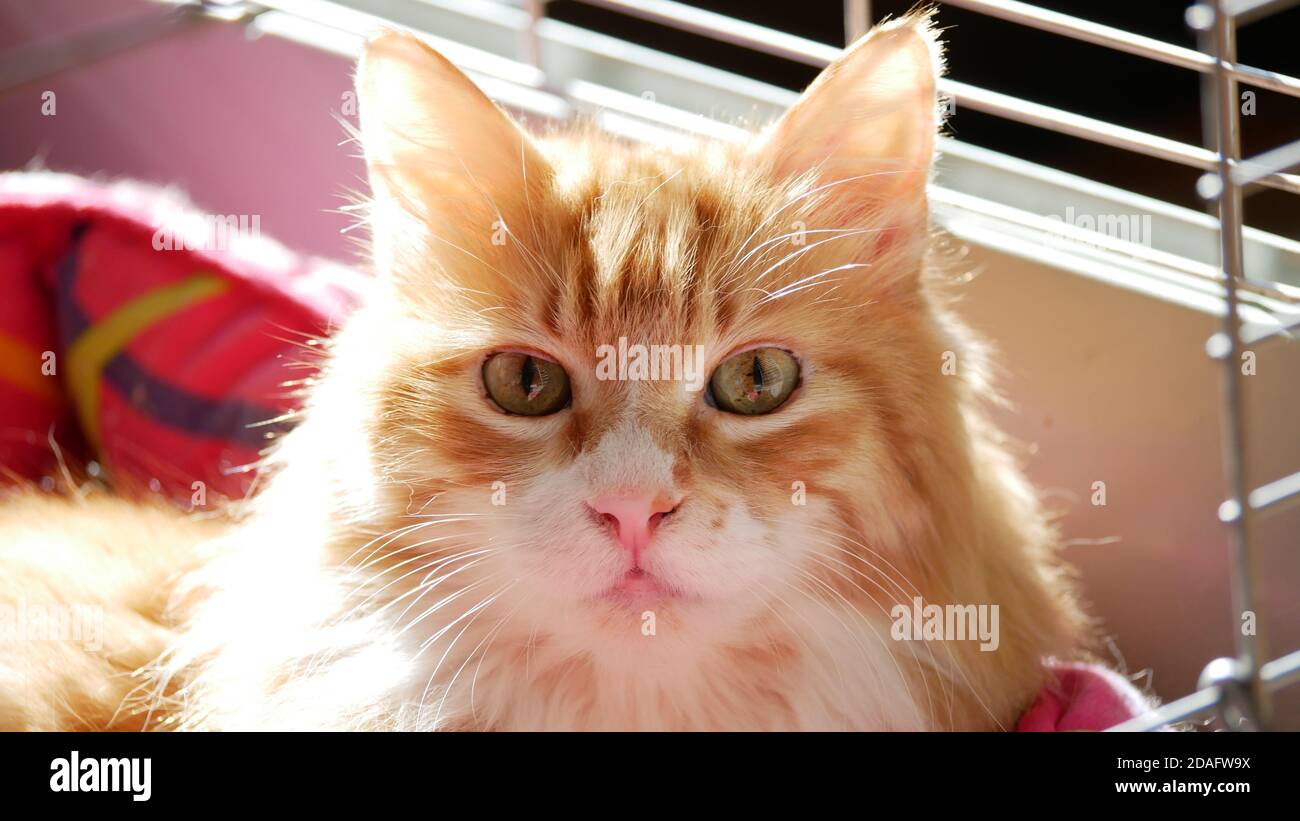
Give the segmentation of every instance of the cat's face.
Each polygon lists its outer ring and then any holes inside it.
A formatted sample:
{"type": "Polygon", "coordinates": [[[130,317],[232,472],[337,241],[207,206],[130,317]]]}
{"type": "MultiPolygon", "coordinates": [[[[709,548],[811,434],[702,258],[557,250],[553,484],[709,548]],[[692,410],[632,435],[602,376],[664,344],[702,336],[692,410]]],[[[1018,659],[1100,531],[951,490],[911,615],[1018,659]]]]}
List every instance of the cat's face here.
{"type": "Polygon", "coordinates": [[[448,575],[445,588],[566,642],[642,654],[646,629],[670,637],[671,652],[736,639],[747,623],[794,597],[831,594],[855,599],[859,610],[880,606],[862,588],[898,582],[883,566],[914,570],[926,560],[894,551],[911,529],[924,528],[926,460],[957,405],[941,374],[944,345],[920,282],[926,227],[924,190],[934,144],[936,48],[922,21],[881,30],[830,69],[778,125],[748,145],[707,145],[675,150],[618,144],[592,131],[528,139],[453,68],[413,39],[391,34],[371,44],[361,74],[363,133],[375,194],[375,258],[391,300],[379,311],[388,347],[372,441],[391,496],[401,502],[388,525],[438,521],[404,541],[444,560],[429,575],[448,575]]]}

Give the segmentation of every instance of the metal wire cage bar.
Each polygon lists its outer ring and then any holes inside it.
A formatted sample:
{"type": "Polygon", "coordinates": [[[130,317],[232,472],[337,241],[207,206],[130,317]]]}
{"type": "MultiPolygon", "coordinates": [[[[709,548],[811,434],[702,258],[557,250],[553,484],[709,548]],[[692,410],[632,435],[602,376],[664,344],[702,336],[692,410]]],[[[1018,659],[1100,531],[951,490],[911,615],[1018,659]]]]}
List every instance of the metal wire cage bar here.
{"type": "MultiPolygon", "coordinates": [[[[1222,363],[1222,377],[1225,481],[1230,497],[1220,506],[1219,518],[1229,529],[1232,547],[1232,594],[1234,614],[1254,613],[1258,599],[1258,545],[1251,540],[1255,518],[1268,512],[1277,503],[1300,494],[1300,472],[1258,488],[1250,490],[1241,360],[1245,345],[1239,313],[1238,284],[1246,280],[1242,252],[1242,204],[1245,184],[1266,168],[1278,171],[1300,162],[1300,141],[1275,149],[1241,164],[1237,82],[1241,75],[1234,71],[1237,26],[1248,14],[1251,19],[1293,3],[1285,2],[1213,0],[1189,7],[1186,20],[1212,48],[1213,82],[1203,86],[1202,109],[1215,127],[1217,169],[1201,178],[1198,190],[1218,205],[1220,263],[1224,278],[1225,310],[1222,330],[1207,342],[1207,351],[1222,363]]],[[[1272,692],[1300,680],[1300,651],[1268,662],[1265,624],[1259,619],[1254,630],[1235,628],[1236,658],[1213,660],[1202,673],[1199,691],[1162,707],[1153,717],[1126,722],[1116,730],[1153,730],[1170,723],[1215,714],[1231,729],[1264,729],[1272,723],[1272,692]]]]}

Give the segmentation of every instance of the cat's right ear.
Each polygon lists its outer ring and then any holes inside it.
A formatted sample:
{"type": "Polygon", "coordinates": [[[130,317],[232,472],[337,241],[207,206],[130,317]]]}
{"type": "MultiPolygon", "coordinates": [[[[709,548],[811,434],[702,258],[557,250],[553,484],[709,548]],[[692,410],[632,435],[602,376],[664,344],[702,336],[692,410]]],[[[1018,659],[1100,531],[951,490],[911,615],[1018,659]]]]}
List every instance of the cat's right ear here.
{"type": "Polygon", "coordinates": [[[537,195],[552,175],[548,165],[518,126],[453,64],[414,35],[390,30],[372,39],[365,48],[356,79],[363,144],[374,201],[372,216],[377,264],[386,269],[394,253],[418,248],[401,248],[404,239],[410,243],[427,242],[432,237],[459,244],[479,245],[523,226],[527,197],[537,195]]]}

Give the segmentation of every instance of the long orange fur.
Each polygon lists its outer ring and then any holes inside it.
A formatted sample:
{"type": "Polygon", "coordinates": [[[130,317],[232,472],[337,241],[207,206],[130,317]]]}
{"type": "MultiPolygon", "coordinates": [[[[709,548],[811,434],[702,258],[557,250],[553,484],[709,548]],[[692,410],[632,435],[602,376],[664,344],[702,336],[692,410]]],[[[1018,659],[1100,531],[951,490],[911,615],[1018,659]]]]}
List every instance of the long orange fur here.
{"type": "Polygon", "coordinates": [[[826,71],[785,118],[744,145],[630,146],[585,127],[528,137],[444,59],[410,36],[389,33],[371,42],[357,78],[373,201],[375,294],[333,342],[301,424],[270,457],[267,490],[217,524],[111,499],[72,501],[25,495],[0,505],[0,603],[94,603],[107,611],[103,649],[93,652],[58,642],[10,643],[0,658],[0,729],[1009,729],[1045,681],[1043,659],[1085,653],[1087,632],[1044,512],[985,415],[984,349],[951,312],[947,272],[927,226],[925,194],[938,124],[933,89],[941,58],[927,15],[912,15],[877,28],[826,71]],[[596,381],[595,349],[618,340],[704,345],[710,369],[743,344],[778,344],[799,356],[803,382],[786,406],[765,417],[727,417],[675,382],[596,381]],[[617,550],[578,511],[587,493],[648,484],[687,500],[647,553],[658,571],[692,594],[662,603],[646,636],[645,617],[588,595],[616,571],[617,550]],[[564,365],[573,383],[573,407],[550,417],[509,417],[492,410],[476,374],[487,351],[535,350],[564,365]],[[925,602],[1000,605],[1001,641],[993,653],[969,641],[898,642],[890,637],[890,609],[919,595],[925,602]]]}

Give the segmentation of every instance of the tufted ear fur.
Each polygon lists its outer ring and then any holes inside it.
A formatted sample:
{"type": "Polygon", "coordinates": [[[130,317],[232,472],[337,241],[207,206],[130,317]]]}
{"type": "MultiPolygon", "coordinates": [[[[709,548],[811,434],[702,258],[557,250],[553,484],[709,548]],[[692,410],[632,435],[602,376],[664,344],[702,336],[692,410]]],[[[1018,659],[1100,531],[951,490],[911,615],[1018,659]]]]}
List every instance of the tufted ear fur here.
{"type": "Polygon", "coordinates": [[[923,217],[925,209],[925,187],[930,174],[938,122],[936,83],[942,68],[941,52],[928,13],[917,13],[877,27],[854,44],[813,82],[793,107],[764,136],[752,150],[780,180],[813,174],[815,185],[836,185],[835,199],[855,201],[862,210],[899,205],[908,205],[908,211],[923,217]]]}
{"type": "Polygon", "coordinates": [[[492,248],[492,238],[525,230],[529,197],[545,187],[553,173],[525,133],[454,65],[414,35],[388,31],[369,42],[359,65],[356,83],[360,108],[362,138],[374,200],[375,255],[381,274],[406,260],[426,257],[429,243],[441,239],[478,256],[492,248]]]}

